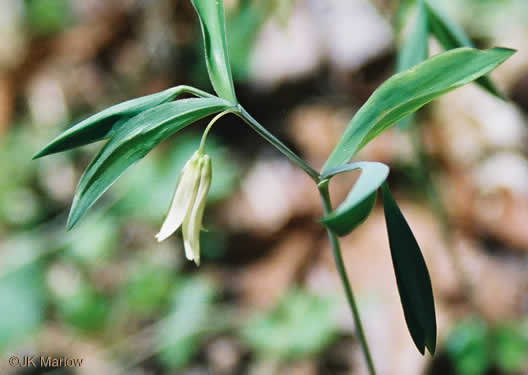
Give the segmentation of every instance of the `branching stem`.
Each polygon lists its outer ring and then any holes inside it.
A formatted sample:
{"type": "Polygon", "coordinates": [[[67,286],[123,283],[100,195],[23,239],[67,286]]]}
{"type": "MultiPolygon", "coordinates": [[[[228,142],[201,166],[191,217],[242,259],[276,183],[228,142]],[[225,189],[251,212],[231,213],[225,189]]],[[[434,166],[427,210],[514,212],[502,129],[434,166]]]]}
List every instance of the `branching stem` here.
{"type": "Polygon", "coordinates": [[[302,159],[278,139],[249,114],[240,104],[238,107],[239,112],[234,112],[241,118],[254,130],[277,149],[303,170],[317,183],[320,182],[319,173],[311,167],[302,159]]]}
{"type": "MultiPolygon", "coordinates": [[[[254,119],[242,106],[238,105],[238,111],[234,113],[244,120],[248,125],[277,149],[308,174],[316,183],[320,193],[324,214],[327,215],[332,212],[331,200],[329,195],[328,184],[329,180],[323,177],[303,160],[254,119]]],[[[328,235],[330,243],[332,249],[337,270],[340,276],[345,292],[348,303],[352,312],[353,318],[356,328],[358,338],[367,366],[370,375],[376,375],[372,357],[366,339],[359,313],[351,287],[346,272],[337,235],[327,228],[328,235]]],[[[215,119],[210,123],[214,123],[215,119]]]]}

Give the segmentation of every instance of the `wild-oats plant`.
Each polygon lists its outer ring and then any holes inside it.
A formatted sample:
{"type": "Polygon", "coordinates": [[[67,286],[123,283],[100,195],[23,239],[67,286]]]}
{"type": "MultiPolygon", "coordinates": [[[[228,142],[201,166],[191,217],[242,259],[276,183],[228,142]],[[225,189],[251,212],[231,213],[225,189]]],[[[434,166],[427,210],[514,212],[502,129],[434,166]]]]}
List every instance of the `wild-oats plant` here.
{"type": "Polygon", "coordinates": [[[393,266],[406,322],[413,341],[423,355],[426,347],[432,355],[436,345],[436,323],[434,301],[429,273],[417,242],[399,207],[391,194],[386,180],[389,173],[389,167],[379,162],[348,162],[358,151],[382,132],[439,96],[475,80],[489,89],[493,86],[485,76],[513,54],[513,50],[502,48],[483,50],[471,48],[469,40],[428,4],[420,0],[418,18],[409,47],[404,46],[400,60],[401,72],[391,77],[378,88],[354,116],[321,170],[317,171],[272,134],[246,111],[236,96],[229,64],[223,0],[191,0],[200,19],[208,74],[216,95],[188,86],[179,86],[154,94],[130,100],[110,107],[72,126],[36,154],[37,158],[106,139],[105,144],[86,169],[79,182],[68,218],[67,227],[72,228],[101,195],[133,164],[142,158],[165,139],[198,120],[216,114],[203,134],[201,146],[183,168],[166,219],[156,237],[161,241],[182,227],[186,257],[199,265],[200,255],[199,236],[206,198],[211,180],[211,159],[202,151],[208,132],[217,119],[228,114],[234,114],[311,177],[320,194],[324,215],[319,221],[327,230],[335,261],[354,320],[358,336],[370,373],[376,373],[364,333],[359,314],[342,258],[338,237],[346,235],[367,219],[375,203],[378,189],[381,190],[393,266]],[[329,183],[333,176],[360,169],[361,175],[344,201],[334,210],[329,195],[329,183]],[[427,25],[429,21],[432,31],[449,50],[426,60],[427,25]],[[196,98],[178,99],[181,93],[193,94],[196,98]]]}

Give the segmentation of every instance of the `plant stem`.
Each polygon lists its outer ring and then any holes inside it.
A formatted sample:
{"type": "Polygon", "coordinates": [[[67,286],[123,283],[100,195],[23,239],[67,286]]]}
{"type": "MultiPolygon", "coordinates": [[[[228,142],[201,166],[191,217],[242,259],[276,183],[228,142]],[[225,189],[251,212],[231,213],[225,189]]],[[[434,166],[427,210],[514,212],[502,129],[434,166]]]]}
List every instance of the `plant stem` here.
{"type": "MultiPolygon", "coordinates": [[[[359,313],[346,271],[343,260],[338,239],[335,233],[326,227],[336,266],[336,267],[341,279],[345,292],[347,300],[351,310],[356,328],[358,337],[368,369],[370,375],[375,375],[376,373],[370,351],[367,343],[359,313]]],[[[332,207],[328,187],[329,180],[327,179],[320,182],[318,186],[321,198],[324,214],[326,215],[332,212],[332,207]]]]}
{"type": "MultiPolygon", "coordinates": [[[[238,105],[239,112],[234,113],[244,120],[249,126],[302,169],[317,183],[320,194],[323,207],[323,211],[325,215],[330,214],[332,210],[328,187],[329,179],[322,179],[319,173],[316,171],[266,129],[260,124],[240,105],[238,105]]],[[[351,309],[359,340],[365,359],[367,366],[370,375],[376,375],[372,357],[367,343],[359,313],[344,265],[338,240],[336,235],[327,227],[328,235],[335,261],[337,270],[340,276],[345,292],[348,303],[351,309]]]]}
{"type": "Polygon", "coordinates": [[[205,130],[202,136],[199,148],[199,152],[203,152],[205,145],[206,139],[209,132],[212,127],[216,122],[219,119],[225,115],[229,113],[231,113],[235,111],[236,110],[232,108],[224,111],[218,114],[210,121],[205,130]]]}
{"type": "Polygon", "coordinates": [[[319,177],[319,173],[311,167],[302,159],[266,129],[253,118],[242,106],[238,105],[239,112],[235,112],[238,116],[244,120],[249,126],[270,143],[293,162],[302,169],[317,183],[320,181],[319,177]]]}

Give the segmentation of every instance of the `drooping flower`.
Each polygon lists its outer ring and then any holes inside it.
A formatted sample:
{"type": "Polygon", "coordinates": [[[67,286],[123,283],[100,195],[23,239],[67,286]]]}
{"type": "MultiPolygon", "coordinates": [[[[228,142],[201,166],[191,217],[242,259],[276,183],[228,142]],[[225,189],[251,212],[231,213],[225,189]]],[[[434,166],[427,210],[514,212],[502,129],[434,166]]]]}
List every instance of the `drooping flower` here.
{"type": "Polygon", "coordinates": [[[185,165],[180,175],[170,207],[166,218],[156,238],[160,242],[170,236],[181,226],[183,236],[186,258],[200,265],[200,249],[199,238],[204,210],[212,178],[212,170],[210,157],[199,150],[195,152],[185,165]]]}

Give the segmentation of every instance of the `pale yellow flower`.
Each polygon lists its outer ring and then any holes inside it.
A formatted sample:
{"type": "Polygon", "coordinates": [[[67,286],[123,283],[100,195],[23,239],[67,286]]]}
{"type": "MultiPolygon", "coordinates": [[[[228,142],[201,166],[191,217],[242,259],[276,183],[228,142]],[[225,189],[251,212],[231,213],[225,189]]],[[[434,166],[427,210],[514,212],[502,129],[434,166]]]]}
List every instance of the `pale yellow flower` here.
{"type": "Polygon", "coordinates": [[[209,156],[197,150],[185,165],[182,171],[166,218],[159,232],[156,236],[158,241],[162,241],[174,233],[181,225],[183,237],[185,252],[187,259],[194,261],[198,266],[200,263],[200,246],[199,239],[203,215],[212,177],[211,161],[209,156]]]}

